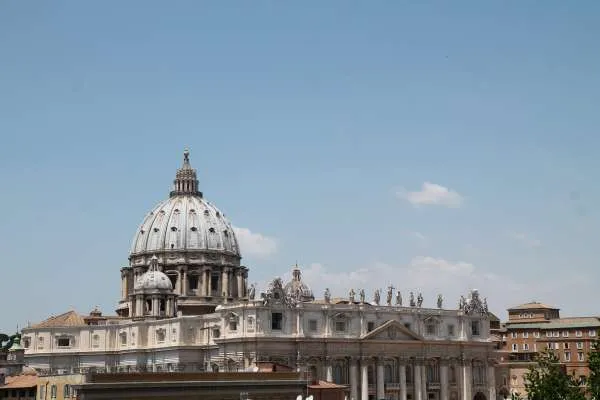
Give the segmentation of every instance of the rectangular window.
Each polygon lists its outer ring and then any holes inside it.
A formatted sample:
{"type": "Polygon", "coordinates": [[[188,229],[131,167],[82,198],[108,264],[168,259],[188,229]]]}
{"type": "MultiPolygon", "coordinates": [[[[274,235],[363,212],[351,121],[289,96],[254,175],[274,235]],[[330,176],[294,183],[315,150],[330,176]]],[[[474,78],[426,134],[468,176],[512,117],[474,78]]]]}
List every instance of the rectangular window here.
{"type": "Polygon", "coordinates": [[[283,314],[278,312],[273,312],[272,314],[271,329],[274,330],[282,330],[283,314]]]}
{"type": "Polygon", "coordinates": [[[570,346],[569,342],[565,342],[564,344],[563,342],[563,348],[567,350],[571,347],[570,346]]]}
{"type": "Polygon", "coordinates": [[[235,320],[231,320],[229,323],[229,327],[230,331],[236,331],[237,329],[237,321],[235,320]]]}
{"type": "Polygon", "coordinates": [[[309,331],[312,332],[316,332],[317,330],[317,320],[313,319],[309,320],[309,331]]]}
{"type": "Polygon", "coordinates": [[[518,350],[518,345],[515,343],[513,343],[512,346],[512,350],[513,352],[517,352],[518,350]]]}
{"type": "Polygon", "coordinates": [[[550,342],[546,343],[547,350],[548,349],[553,349],[553,344],[550,342]]]}
{"type": "Polygon", "coordinates": [[[527,343],[523,343],[522,345],[523,351],[528,351],[529,349],[529,344],[527,343]]]}
{"type": "Polygon", "coordinates": [[[374,330],[375,328],[375,323],[372,321],[371,321],[367,323],[367,331],[370,332],[374,330]]]}
{"type": "Polygon", "coordinates": [[[57,396],[57,387],[56,385],[52,385],[51,388],[51,398],[56,398],[57,396]]]}
{"type": "Polygon", "coordinates": [[[562,333],[562,337],[569,337],[569,332],[567,331],[563,331],[562,333]]]}
{"type": "Polygon", "coordinates": [[[588,336],[589,335],[591,337],[595,337],[596,335],[596,330],[589,330],[588,336]]]}
{"type": "Polygon", "coordinates": [[[558,343],[554,343],[554,348],[555,350],[559,350],[560,346],[560,343],[556,342],[558,343]]]}
{"type": "Polygon", "coordinates": [[[539,331],[535,331],[533,334],[534,337],[536,338],[540,338],[540,333],[539,331]]]}
{"type": "Polygon", "coordinates": [[[584,348],[583,342],[577,342],[576,346],[578,350],[580,350],[584,348]]]}
{"type": "Polygon", "coordinates": [[[436,324],[432,323],[428,323],[426,326],[426,334],[430,336],[436,335],[436,324]]]}
{"type": "Polygon", "coordinates": [[[548,337],[548,338],[552,337],[552,332],[548,331],[546,333],[546,337],[548,337]]]}
{"type": "Polygon", "coordinates": [[[447,327],[448,332],[448,336],[452,336],[451,337],[455,336],[455,326],[453,324],[449,324],[447,327]]]}
{"type": "Polygon", "coordinates": [[[529,333],[527,332],[523,332],[522,335],[522,337],[526,339],[527,338],[529,337],[529,333]]]}
{"type": "Polygon", "coordinates": [[[578,361],[583,362],[585,360],[584,357],[584,353],[582,352],[578,352],[578,361]]]}
{"type": "Polygon", "coordinates": [[[578,337],[582,337],[582,331],[578,330],[577,332],[576,330],[575,336],[578,337]]]}
{"type": "Polygon", "coordinates": [[[537,352],[537,345],[535,342],[533,345],[533,351],[536,352],[537,352]]]}
{"type": "Polygon", "coordinates": [[[60,347],[69,347],[70,345],[70,339],[68,338],[58,338],[57,341],[57,346],[60,347]]]}
{"type": "Polygon", "coordinates": [[[212,274],[211,277],[211,294],[214,295],[218,296],[220,295],[219,290],[219,274],[212,274]]]}
{"type": "Polygon", "coordinates": [[[565,352],[564,355],[564,361],[568,362],[571,361],[571,353],[569,352],[565,352]]]}
{"type": "Polygon", "coordinates": [[[479,321],[472,321],[471,324],[471,332],[472,336],[479,336],[480,334],[480,325],[479,321]]]}
{"type": "Polygon", "coordinates": [[[553,332],[552,333],[553,337],[558,337],[560,336],[560,332],[559,331],[555,331],[553,332]]]}
{"type": "Polygon", "coordinates": [[[511,335],[512,338],[515,339],[517,338],[518,333],[516,332],[512,332],[511,335]]]}
{"type": "Polygon", "coordinates": [[[336,321],[335,324],[335,331],[338,332],[344,332],[346,329],[346,322],[344,321],[336,321]]]}

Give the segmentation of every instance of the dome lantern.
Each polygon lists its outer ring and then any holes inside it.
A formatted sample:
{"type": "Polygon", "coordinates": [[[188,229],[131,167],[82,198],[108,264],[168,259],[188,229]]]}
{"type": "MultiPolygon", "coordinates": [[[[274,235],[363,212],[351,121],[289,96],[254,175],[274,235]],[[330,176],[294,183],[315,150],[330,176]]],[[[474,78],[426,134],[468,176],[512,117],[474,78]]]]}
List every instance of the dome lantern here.
{"type": "Polygon", "coordinates": [[[196,170],[191,167],[189,157],[190,153],[188,149],[185,149],[183,155],[184,155],[184,159],[182,167],[178,169],[175,177],[173,190],[170,193],[170,198],[179,195],[190,195],[202,197],[202,193],[198,189],[199,185],[196,170]]]}

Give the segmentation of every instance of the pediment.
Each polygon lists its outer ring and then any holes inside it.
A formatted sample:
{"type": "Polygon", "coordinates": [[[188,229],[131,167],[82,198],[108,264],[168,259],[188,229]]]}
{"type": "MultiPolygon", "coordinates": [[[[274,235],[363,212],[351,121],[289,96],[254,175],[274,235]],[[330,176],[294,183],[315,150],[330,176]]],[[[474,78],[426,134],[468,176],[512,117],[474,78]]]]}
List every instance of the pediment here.
{"type": "Polygon", "coordinates": [[[390,320],[362,337],[361,340],[370,341],[376,341],[383,340],[388,341],[392,340],[405,341],[419,341],[424,339],[421,336],[412,331],[396,320],[390,320]]]}

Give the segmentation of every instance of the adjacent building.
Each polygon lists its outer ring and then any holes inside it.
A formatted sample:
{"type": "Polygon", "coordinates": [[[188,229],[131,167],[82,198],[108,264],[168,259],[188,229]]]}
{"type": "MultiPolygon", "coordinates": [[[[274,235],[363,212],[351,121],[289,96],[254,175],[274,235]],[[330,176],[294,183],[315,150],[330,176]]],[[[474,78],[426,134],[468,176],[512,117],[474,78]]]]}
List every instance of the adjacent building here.
{"type": "MultiPolygon", "coordinates": [[[[377,291],[367,298],[364,288],[349,288],[346,295],[334,299],[328,291],[318,299],[303,280],[300,267],[294,266],[289,283],[276,277],[262,293],[248,283],[249,268],[244,266],[235,232],[225,215],[204,197],[186,151],[182,167],[178,169],[169,197],[148,212],[134,234],[128,265],[120,269],[121,292],[116,315],[106,316],[98,310],[82,315],[72,310],[23,329],[26,362],[40,372],[40,377],[61,375],[118,374],[221,372],[226,373],[257,371],[267,363],[282,365],[299,373],[308,373],[311,381],[336,383],[350,399],[453,400],[495,400],[498,387],[495,377],[495,348],[490,332],[490,316],[485,299],[475,289],[460,299],[458,307],[445,307],[441,294],[428,308],[419,293],[411,293],[405,298],[390,285],[385,294],[377,291]]],[[[85,391],[88,383],[79,386],[85,391]]]]}
{"type": "Polygon", "coordinates": [[[502,378],[503,387],[507,388],[512,393],[525,393],[525,374],[533,363],[535,354],[545,349],[550,349],[554,350],[565,370],[583,382],[589,374],[587,356],[600,331],[600,317],[574,317],[560,318],[560,309],[538,302],[532,302],[508,309],[508,320],[501,332],[502,338],[500,349],[501,353],[500,361],[506,372],[502,378]]]}

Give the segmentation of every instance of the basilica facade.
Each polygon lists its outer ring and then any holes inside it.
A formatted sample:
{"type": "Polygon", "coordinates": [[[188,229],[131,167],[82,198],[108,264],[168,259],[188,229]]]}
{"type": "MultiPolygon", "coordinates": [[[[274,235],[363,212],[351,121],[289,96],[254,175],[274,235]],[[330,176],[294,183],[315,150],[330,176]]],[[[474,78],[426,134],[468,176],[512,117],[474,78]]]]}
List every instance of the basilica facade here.
{"type": "Polygon", "coordinates": [[[445,308],[441,296],[435,308],[424,308],[422,296],[412,294],[405,300],[391,287],[384,293],[367,294],[360,288],[349,288],[345,297],[332,297],[328,290],[318,299],[302,279],[301,269],[295,266],[289,283],[276,278],[261,292],[248,284],[249,269],[241,264],[242,258],[234,230],[224,214],[204,198],[186,150],[182,166],[178,169],[169,197],[146,215],[135,233],[127,266],[121,269],[121,294],[115,315],[105,316],[97,309],[84,316],[70,311],[25,328],[22,333],[26,362],[41,373],[85,374],[89,370],[118,372],[149,371],[254,371],[263,360],[307,373],[315,380],[323,380],[347,385],[347,399],[456,400],[496,400],[495,361],[486,302],[475,289],[458,301],[458,307],[445,308]]]}

